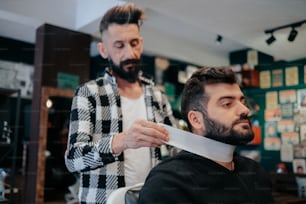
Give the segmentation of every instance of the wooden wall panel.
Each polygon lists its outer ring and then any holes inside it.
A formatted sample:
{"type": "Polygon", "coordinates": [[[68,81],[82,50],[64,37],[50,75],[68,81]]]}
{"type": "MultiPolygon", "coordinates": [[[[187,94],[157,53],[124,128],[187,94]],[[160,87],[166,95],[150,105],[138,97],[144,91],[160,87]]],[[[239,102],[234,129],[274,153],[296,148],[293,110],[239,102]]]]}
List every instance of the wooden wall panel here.
{"type": "Polygon", "coordinates": [[[44,24],[38,28],[36,34],[35,57],[35,61],[34,80],[33,85],[34,87],[33,94],[31,120],[31,128],[29,145],[28,160],[26,178],[24,203],[43,203],[44,191],[43,193],[44,179],[43,177],[44,173],[44,155],[45,139],[43,139],[42,130],[46,127],[40,127],[42,123],[41,122],[46,119],[43,111],[42,104],[45,97],[51,94],[44,93],[45,88],[53,88],[57,89],[57,74],[60,72],[79,76],[79,84],[89,80],[90,66],[90,56],[89,52],[91,40],[92,40],[90,35],[62,28],[48,24],[44,24]]]}

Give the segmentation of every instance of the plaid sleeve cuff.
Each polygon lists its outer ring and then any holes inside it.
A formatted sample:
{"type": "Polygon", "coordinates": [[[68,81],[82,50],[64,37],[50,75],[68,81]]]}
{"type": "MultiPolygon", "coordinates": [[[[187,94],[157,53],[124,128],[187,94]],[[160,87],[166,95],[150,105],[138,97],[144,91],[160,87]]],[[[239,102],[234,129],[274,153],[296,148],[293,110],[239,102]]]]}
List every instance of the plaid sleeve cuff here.
{"type": "Polygon", "coordinates": [[[116,161],[118,161],[119,154],[120,156],[122,153],[123,152],[119,153],[115,154],[117,153],[113,153],[112,147],[112,143],[114,136],[115,135],[111,136],[110,140],[109,141],[109,148],[111,153],[115,158],[116,161]]]}

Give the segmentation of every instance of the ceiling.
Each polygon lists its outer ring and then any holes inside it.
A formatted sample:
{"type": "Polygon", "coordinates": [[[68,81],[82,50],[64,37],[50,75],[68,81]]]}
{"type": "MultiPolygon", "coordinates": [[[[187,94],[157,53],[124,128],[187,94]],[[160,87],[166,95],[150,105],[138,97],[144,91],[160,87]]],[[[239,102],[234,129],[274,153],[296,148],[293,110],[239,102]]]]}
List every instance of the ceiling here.
{"type": "MultiPolygon", "coordinates": [[[[146,53],[163,56],[201,65],[219,65],[229,64],[229,52],[250,48],[272,56],[277,60],[293,61],[299,59],[306,58],[306,23],[297,29],[298,34],[294,42],[289,42],[287,38],[291,28],[279,30],[274,33],[276,41],[269,46],[265,41],[269,36],[263,31],[300,21],[306,20],[306,0],[300,0],[205,0],[130,0],[146,10],[147,19],[144,23],[141,31],[144,38],[144,49],[146,53]],[[215,41],[217,35],[223,35],[222,43],[217,45],[215,41]]],[[[0,0],[0,36],[7,37],[35,44],[35,32],[40,25],[47,23],[90,34],[98,38],[98,25],[102,15],[109,8],[114,5],[123,3],[122,1],[108,0],[43,0],[18,0],[0,0]]],[[[96,54],[94,45],[92,53],[96,54]]]]}

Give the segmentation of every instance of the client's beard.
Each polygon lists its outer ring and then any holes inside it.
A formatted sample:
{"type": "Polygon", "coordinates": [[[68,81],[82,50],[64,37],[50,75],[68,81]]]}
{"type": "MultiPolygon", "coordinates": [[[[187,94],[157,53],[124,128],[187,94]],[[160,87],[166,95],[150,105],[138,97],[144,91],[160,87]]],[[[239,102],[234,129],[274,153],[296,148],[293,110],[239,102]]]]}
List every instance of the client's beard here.
{"type": "Polygon", "coordinates": [[[110,64],[110,66],[115,76],[117,76],[131,83],[135,83],[138,78],[138,75],[140,70],[141,60],[139,59],[128,59],[120,62],[119,66],[116,65],[110,57],[108,60],[110,64]],[[123,67],[126,65],[130,65],[128,64],[133,64],[133,67],[129,69],[127,70],[129,71],[125,71],[123,67]]]}
{"type": "MultiPolygon", "coordinates": [[[[236,145],[244,145],[253,140],[254,136],[254,132],[252,130],[250,120],[248,126],[244,127],[246,132],[244,133],[233,130],[232,127],[227,127],[223,124],[206,116],[206,114],[202,113],[203,115],[204,121],[206,128],[206,134],[204,135],[208,138],[216,140],[227,144],[236,145]]],[[[240,120],[250,119],[246,116],[246,115],[241,115],[240,120]]],[[[239,120],[236,120],[233,125],[239,122],[239,120]]]]}

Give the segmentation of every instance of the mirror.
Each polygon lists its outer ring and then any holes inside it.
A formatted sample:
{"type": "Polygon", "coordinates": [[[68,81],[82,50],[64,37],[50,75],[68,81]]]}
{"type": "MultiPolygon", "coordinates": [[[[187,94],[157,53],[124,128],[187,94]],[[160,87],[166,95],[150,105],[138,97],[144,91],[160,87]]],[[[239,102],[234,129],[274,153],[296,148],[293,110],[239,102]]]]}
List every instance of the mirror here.
{"type": "Polygon", "coordinates": [[[64,153],[66,146],[66,142],[68,131],[69,118],[72,99],[75,91],[69,90],[65,90],[48,87],[42,87],[42,93],[40,109],[40,117],[39,140],[38,153],[39,157],[37,167],[38,165],[36,191],[37,189],[36,199],[37,203],[55,203],[55,201],[59,203],[65,203],[65,194],[68,190],[67,185],[72,182],[68,179],[73,179],[68,171],[66,170],[64,162],[64,153]],[[46,106],[47,102],[52,106],[46,106]]]}

